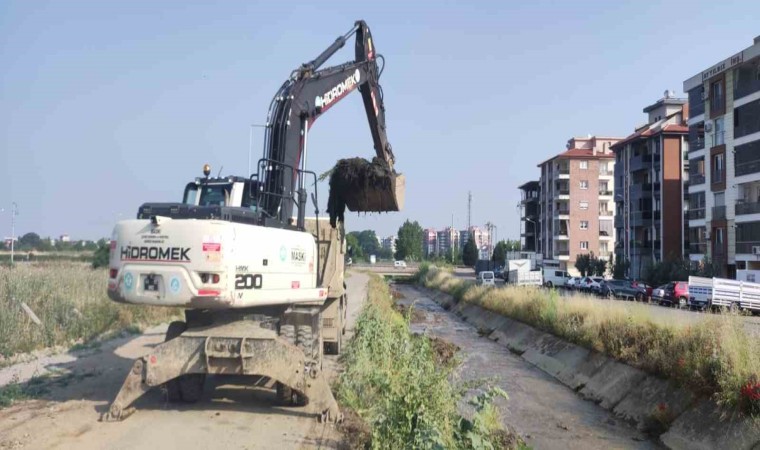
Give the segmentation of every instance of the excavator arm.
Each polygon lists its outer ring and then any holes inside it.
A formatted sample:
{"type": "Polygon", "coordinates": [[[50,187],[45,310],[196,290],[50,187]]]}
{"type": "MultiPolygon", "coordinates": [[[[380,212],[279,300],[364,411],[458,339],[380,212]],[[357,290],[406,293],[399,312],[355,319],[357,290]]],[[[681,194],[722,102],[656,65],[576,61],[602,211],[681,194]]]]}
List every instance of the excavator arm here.
{"type": "Polygon", "coordinates": [[[267,215],[284,223],[292,216],[294,204],[303,185],[298,185],[298,172],[306,169],[308,133],[314,122],[348,94],[358,89],[361,93],[377,157],[371,163],[360,164],[361,159],[343,160],[337,165],[331,178],[330,200],[328,207],[333,225],[337,217],[341,219],[345,205],[352,211],[397,211],[403,206],[404,177],[396,174],[394,168],[395,158],[387,138],[382,90],[379,83],[380,69],[377,62],[383,56],[377,55],[370,31],[365,22],[359,20],[346,35],[340,37],[316,58],[296,69],[273,98],[268,115],[268,127],[265,139],[264,160],[268,168],[262,186],[267,195],[262,204],[267,215]],[[319,68],[355,34],[356,36],[355,61],[323,69],[319,68]]]}

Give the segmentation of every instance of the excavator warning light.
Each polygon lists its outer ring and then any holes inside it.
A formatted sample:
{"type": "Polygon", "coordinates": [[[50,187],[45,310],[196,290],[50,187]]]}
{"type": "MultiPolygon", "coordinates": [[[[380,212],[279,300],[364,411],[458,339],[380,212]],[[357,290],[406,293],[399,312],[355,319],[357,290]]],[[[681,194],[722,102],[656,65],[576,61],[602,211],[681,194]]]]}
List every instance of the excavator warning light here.
{"type": "Polygon", "coordinates": [[[211,169],[209,164],[204,164],[203,169],[203,173],[207,178],[211,172],[211,169]]]}

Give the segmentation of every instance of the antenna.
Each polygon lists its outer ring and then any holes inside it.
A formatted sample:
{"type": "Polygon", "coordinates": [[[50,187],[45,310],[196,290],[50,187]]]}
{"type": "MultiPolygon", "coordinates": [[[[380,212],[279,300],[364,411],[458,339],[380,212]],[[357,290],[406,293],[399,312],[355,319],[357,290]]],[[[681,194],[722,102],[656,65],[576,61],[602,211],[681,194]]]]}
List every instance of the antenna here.
{"type": "Polygon", "coordinates": [[[471,227],[471,215],[472,199],[472,195],[471,191],[469,192],[468,193],[468,220],[467,224],[468,226],[468,233],[471,227]]]}
{"type": "Polygon", "coordinates": [[[221,173],[223,169],[223,166],[220,166],[219,172],[218,172],[217,177],[218,179],[221,175],[221,173]]]}

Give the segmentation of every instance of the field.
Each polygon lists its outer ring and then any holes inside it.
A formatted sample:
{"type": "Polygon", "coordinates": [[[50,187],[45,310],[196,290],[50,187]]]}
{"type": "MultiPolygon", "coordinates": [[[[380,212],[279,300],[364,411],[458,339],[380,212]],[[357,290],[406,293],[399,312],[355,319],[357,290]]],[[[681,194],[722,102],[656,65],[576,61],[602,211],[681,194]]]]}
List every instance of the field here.
{"type": "Polygon", "coordinates": [[[178,309],[153,307],[136,307],[117,304],[108,299],[106,295],[107,273],[106,269],[93,270],[88,263],[66,262],[17,263],[14,267],[0,266],[0,360],[16,354],[54,346],[68,346],[90,342],[107,334],[128,330],[138,330],[147,325],[168,321],[179,313],[178,309]],[[26,304],[42,322],[38,326],[23,309],[22,304],[26,304]]]}
{"type": "Polygon", "coordinates": [[[417,277],[427,287],[441,290],[454,296],[457,300],[471,303],[538,328],[577,344],[595,350],[652,373],[678,381],[699,393],[711,396],[725,407],[760,415],[760,342],[747,334],[740,317],[735,314],[720,314],[712,315],[697,323],[665,323],[652,317],[652,309],[642,305],[634,305],[611,302],[603,306],[590,298],[580,295],[561,297],[555,292],[537,288],[520,287],[486,288],[455,277],[444,270],[423,267],[417,277]]]}

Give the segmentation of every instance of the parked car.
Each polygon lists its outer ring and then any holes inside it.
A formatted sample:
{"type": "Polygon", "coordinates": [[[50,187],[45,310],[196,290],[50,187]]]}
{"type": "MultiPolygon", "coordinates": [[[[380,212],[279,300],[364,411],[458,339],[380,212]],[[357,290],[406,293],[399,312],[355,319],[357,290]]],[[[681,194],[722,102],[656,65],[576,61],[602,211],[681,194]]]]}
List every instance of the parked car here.
{"type": "Polygon", "coordinates": [[[641,295],[634,298],[638,301],[645,301],[649,302],[652,296],[653,292],[653,287],[641,281],[632,281],[632,285],[638,289],[641,295]]]}
{"type": "Polygon", "coordinates": [[[476,283],[479,285],[491,286],[495,286],[495,275],[493,271],[483,271],[478,273],[476,279],[476,283]]]}
{"type": "Polygon", "coordinates": [[[567,279],[564,285],[566,289],[576,289],[580,282],[582,278],[580,277],[574,277],[567,279]]]}
{"type": "Polygon", "coordinates": [[[396,260],[398,261],[394,261],[394,267],[397,268],[406,268],[407,266],[405,261],[401,260],[396,260]]]}
{"type": "Polygon", "coordinates": [[[665,294],[665,290],[667,286],[667,284],[659,286],[657,288],[653,289],[652,296],[652,301],[657,303],[661,305],[663,304],[665,294]]]}
{"type": "Polygon", "coordinates": [[[688,283],[683,281],[676,282],[671,282],[667,284],[664,290],[664,294],[660,303],[668,306],[672,306],[680,308],[684,308],[688,307],[689,295],[688,283]]]}
{"type": "Polygon", "coordinates": [[[605,280],[601,277],[586,277],[581,280],[579,287],[580,289],[587,292],[598,293],[601,287],[600,283],[605,280]]]}
{"type": "Polygon", "coordinates": [[[635,299],[640,292],[638,288],[634,287],[630,280],[615,279],[610,280],[604,280],[600,288],[600,295],[610,298],[635,299]]]}

